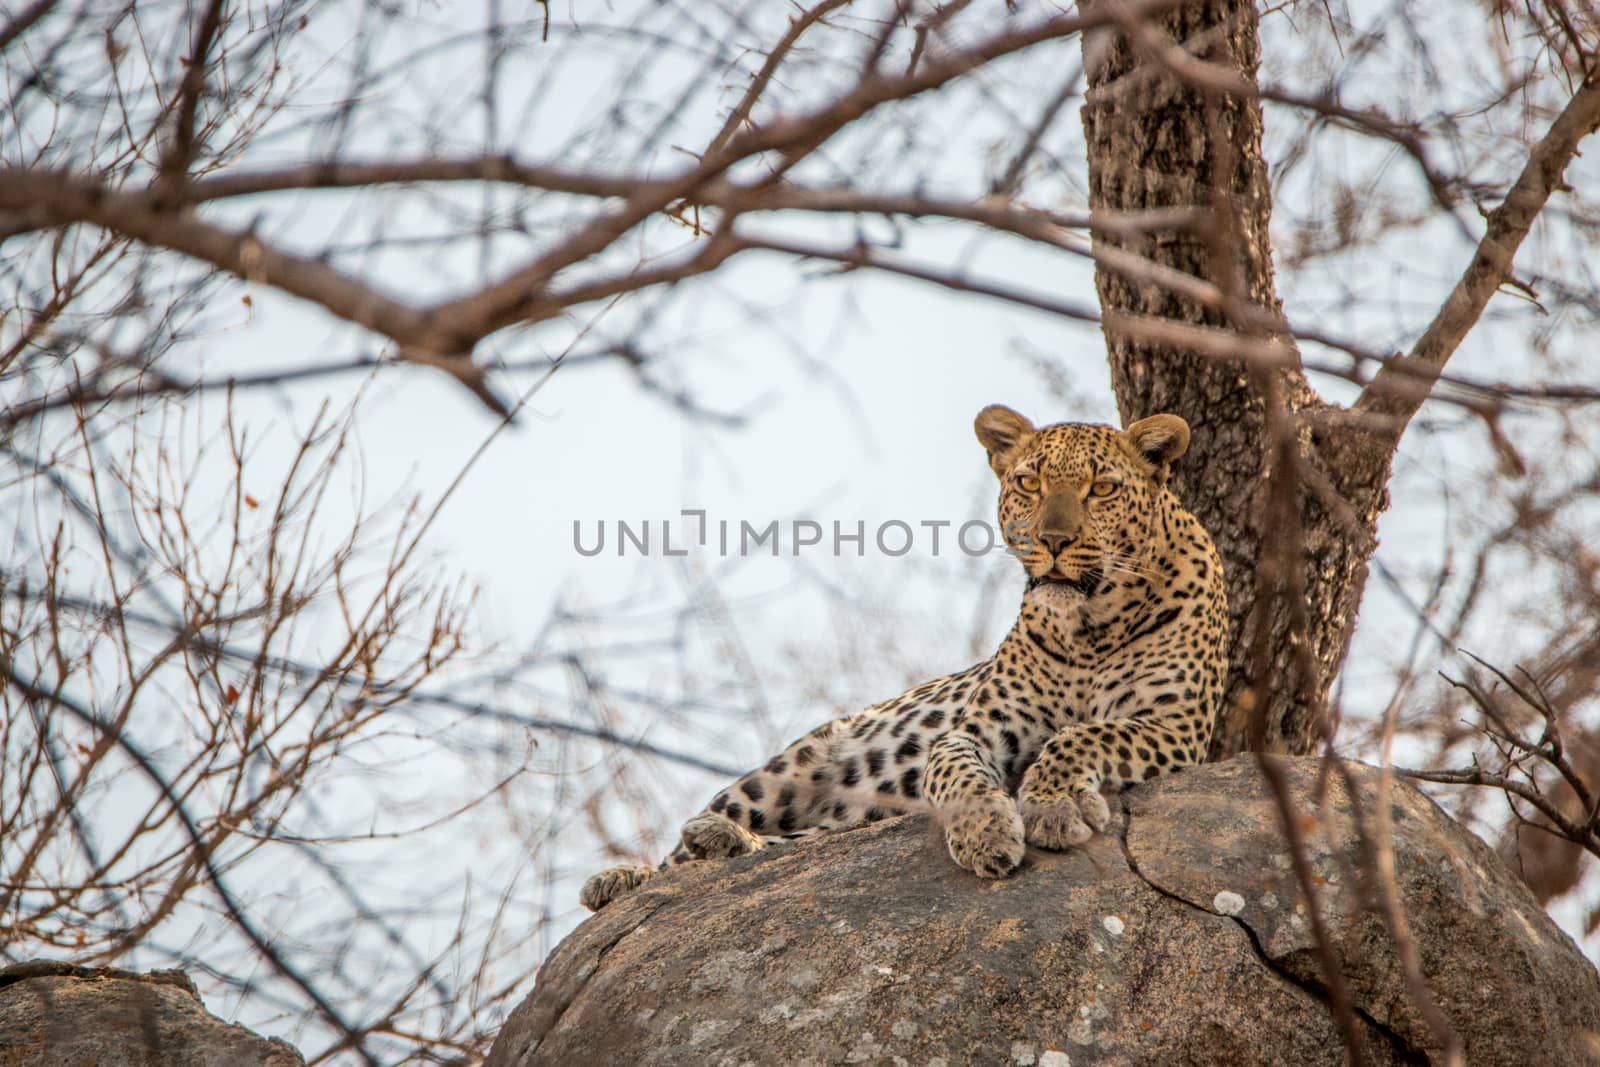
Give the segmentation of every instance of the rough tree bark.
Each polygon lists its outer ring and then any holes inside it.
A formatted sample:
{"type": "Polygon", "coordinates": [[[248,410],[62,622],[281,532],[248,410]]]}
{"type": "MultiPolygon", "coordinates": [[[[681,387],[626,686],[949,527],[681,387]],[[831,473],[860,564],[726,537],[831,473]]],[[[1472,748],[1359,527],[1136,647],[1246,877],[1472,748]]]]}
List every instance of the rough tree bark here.
{"type": "MultiPolygon", "coordinates": [[[[1102,267],[1097,272],[1098,295],[1109,320],[1106,334],[1113,385],[1124,420],[1159,411],[1180,413],[1194,430],[1189,459],[1174,474],[1174,489],[1211,531],[1227,568],[1233,656],[1222,718],[1210,754],[1216,760],[1243,750],[1251,742],[1252,709],[1266,729],[1262,739],[1269,750],[1303,754],[1316,749],[1324,730],[1316,710],[1343,656],[1360,595],[1371,544],[1334,527],[1331,515],[1304,516],[1309,552],[1302,585],[1317,677],[1298,679],[1289,614],[1280,603],[1270,613],[1271,670],[1259,692],[1249,697],[1253,607],[1258,594],[1257,565],[1263,553],[1262,498],[1269,444],[1263,383],[1244,362],[1199,356],[1120,334],[1113,325],[1117,311],[1217,327],[1229,326],[1228,308],[1202,305],[1154,284],[1132,280],[1102,267]]],[[[1095,239],[1222,285],[1253,305],[1281,312],[1273,275],[1269,230],[1271,204],[1267,165],[1262,153],[1262,112],[1258,99],[1207,91],[1179,80],[1151,50],[1154,41],[1109,31],[1087,36],[1084,45],[1090,87],[1083,116],[1088,148],[1091,210],[1135,211],[1182,206],[1208,207],[1233,233],[1216,226],[1133,237],[1097,233],[1095,239]]],[[[1256,11],[1249,0],[1192,0],[1147,18],[1145,25],[1206,62],[1224,65],[1254,84],[1260,49],[1256,11]]],[[[1296,368],[1271,370],[1277,395],[1292,414],[1314,412],[1324,406],[1296,368]]],[[[1380,506],[1381,489],[1355,509],[1370,535],[1380,506]]]]}
{"type": "MultiPolygon", "coordinates": [[[[1260,50],[1258,16],[1251,0],[1186,0],[1084,37],[1088,90],[1084,114],[1092,212],[1202,207],[1207,225],[1138,234],[1095,232],[1098,246],[1120,248],[1218,285],[1225,299],[1206,305],[1099,264],[1097,278],[1114,389],[1125,421],[1168,410],[1187,418],[1194,432],[1189,456],[1174,475],[1174,489],[1212,532],[1227,569],[1233,653],[1223,715],[1209,757],[1219,760],[1250,747],[1299,755],[1313,752],[1327,734],[1325,700],[1353,631],[1399,437],[1456,348],[1511,271],[1512,259],[1582,140],[1600,124],[1600,71],[1591,71],[1536,145],[1500,205],[1486,216],[1484,236],[1453,291],[1408,354],[1384,366],[1349,409],[1321,400],[1294,364],[1275,367],[1203,356],[1118,329],[1119,318],[1163,319],[1260,335],[1263,321],[1282,323],[1282,307],[1274,286],[1269,229],[1271,202],[1256,76],[1260,50]]],[[[1090,0],[1082,9],[1117,14],[1121,0],[1090,0]]]]}

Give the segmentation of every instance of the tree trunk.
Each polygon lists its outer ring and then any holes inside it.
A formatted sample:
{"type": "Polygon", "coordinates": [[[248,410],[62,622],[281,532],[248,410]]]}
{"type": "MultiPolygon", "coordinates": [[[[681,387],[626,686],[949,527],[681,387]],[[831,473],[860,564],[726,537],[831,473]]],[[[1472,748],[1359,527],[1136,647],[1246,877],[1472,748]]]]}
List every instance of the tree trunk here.
{"type": "MultiPolygon", "coordinates": [[[[1227,571],[1232,653],[1223,711],[1209,756],[1220,760],[1257,744],[1268,750],[1301,755],[1316,750],[1327,732],[1325,698],[1349,642],[1384,497],[1388,455],[1375,463],[1380,446],[1344,429],[1343,411],[1320,400],[1297,369],[1254,370],[1242,361],[1215,359],[1128,337],[1108,324],[1106,334],[1113,387],[1125,422],[1158,412],[1179,413],[1193,428],[1192,448],[1174,472],[1173,489],[1211,531],[1227,571]],[[1288,415],[1297,459],[1298,532],[1275,521],[1264,536],[1273,441],[1268,418],[1269,402],[1288,415]],[[1285,550],[1293,570],[1262,612],[1254,609],[1263,592],[1263,562],[1285,550]],[[1268,635],[1258,642],[1257,625],[1264,619],[1268,635]],[[1349,462],[1351,449],[1361,450],[1363,463],[1349,462]]],[[[1259,99],[1186,85],[1152,54],[1148,37],[1134,42],[1121,30],[1092,33],[1083,42],[1089,89],[1084,109],[1091,211],[1134,212],[1180,207],[1208,209],[1211,225],[1134,234],[1097,230],[1095,240],[1216,284],[1245,303],[1278,313],[1269,232],[1271,201],[1259,99]]],[[[1260,48],[1256,11],[1248,0],[1190,0],[1144,20],[1144,25],[1201,60],[1227,69],[1254,87],[1260,48]]],[[[1102,310],[1217,327],[1235,326],[1224,307],[1209,306],[1098,266],[1096,280],[1102,310]]]]}

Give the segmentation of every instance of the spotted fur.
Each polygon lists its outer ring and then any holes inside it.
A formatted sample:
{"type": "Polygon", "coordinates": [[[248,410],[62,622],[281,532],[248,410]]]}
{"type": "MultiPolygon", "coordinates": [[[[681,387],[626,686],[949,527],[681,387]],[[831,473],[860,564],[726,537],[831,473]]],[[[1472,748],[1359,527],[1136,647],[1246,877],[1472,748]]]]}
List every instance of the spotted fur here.
{"type": "MultiPolygon", "coordinates": [[[[1011,409],[994,405],[981,411],[974,426],[1000,484],[999,516],[1007,544],[1028,575],[1018,620],[990,659],[818,728],[722,791],[683,828],[679,846],[662,865],[745,854],[787,837],[863,824],[931,806],[943,821],[949,853],[960,866],[988,878],[1005,876],[1021,862],[1027,844],[1057,851],[1084,843],[1110,819],[1103,793],[1196,763],[1205,753],[1219,702],[1225,661],[1225,598],[1221,565],[1208,533],[1165,487],[1169,464],[1187,450],[1189,427],[1175,415],[1154,415],[1120,431],[1108,426],[1068,423],[1039,428],[1011,409]]],[[[645,867],[620,867],[596,875],[583,887],[582,902],[593,911],[643,883],[655,872],[645,867]]]]}

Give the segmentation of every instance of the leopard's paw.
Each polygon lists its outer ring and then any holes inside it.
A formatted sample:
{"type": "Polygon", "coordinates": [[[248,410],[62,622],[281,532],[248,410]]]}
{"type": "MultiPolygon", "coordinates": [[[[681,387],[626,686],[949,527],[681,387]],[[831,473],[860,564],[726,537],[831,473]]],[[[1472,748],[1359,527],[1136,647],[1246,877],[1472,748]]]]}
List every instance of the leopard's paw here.
{"type": "Polygon", "coordinates": [[[729,858],[749,854],[766,846],[764,839],[719,813],[704,812],[687,821],[682,829],[681,838],[684,850],[695,859],[729,858]]]}
{"type": "Polygon", "coordinates": [[[949,805],[944,809],[946,842],[951,856],[960,867],[986,878],[999,878],[1011,873],[1021,862],[1025,853],[1024,828],[1014,798],[998,792],[949,805]]]}
{"type": "Polygon", "coordinates": [[[1104,831],[1110,821],[1109,807],[1105,799],[1097,790],[1089,789],[1068,797],[1038,798],[1024,793],[1019,805],[1027,842],[1047,850],[1060,851],[1086,844],[1094,833],[1104,831]]]}
{"type": "Polygon", "coordinates": [[[582,887],[580,897],[582,904],[592,912],[596,912],[619,897],[632,891],[655,875],[656,871],[652,868],[640,866],[620,866],[605,870],[589,878],[582,887]]]}

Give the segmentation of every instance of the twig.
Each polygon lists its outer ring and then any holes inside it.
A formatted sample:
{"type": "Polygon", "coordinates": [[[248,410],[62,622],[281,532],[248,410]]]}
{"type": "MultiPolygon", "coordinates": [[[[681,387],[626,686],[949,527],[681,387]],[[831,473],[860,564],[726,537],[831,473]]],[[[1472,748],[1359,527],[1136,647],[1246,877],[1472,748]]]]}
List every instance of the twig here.
{"type": "Polygon", "coordinates": [[[1489,214],[1484,234],[1468,267],[1412,349],[1408,360],[1384,367],[1358,398],[1354,410],[1396,416],[1402,424],[1416,413],[1443,368],[1482,313],[1492,296],[1511,275],[1513,258],[1552,193],[1564,187],[1563,173],[1577,150],[1578,143],[1600,126],[1600,70],[1595,71],[1582,83],[1544,137],[1530,153],[1524,167],[1501,205],[1489,214]]]}
{"type": "Polygon", "coordinates": [[[196,123],[199,102],[205,87],[206,74],[211,52],[221,27],[224,0],[209,0],[195,35],[185,71],[181,79],[171,139],[160,161],[153,189],[158,203],[167,204],[187,180],[188,171],[196,156],[199,146],[196,123]]]}
{"type": "Polygon", "coordinates": [[[247,938],[259,954],[308,998],[322,1016],[342,1037],[345,1045],[371,1067],[378,1067],[376,1059],[366,1050],[362,1035],[345,1021],[341,1013],[297,969],[290,965],[248,918],[229,890],[214,859],[211,847],[192,820],[181,798],[145,753],[121,732],[110,727],[92,713],[61,694],[44,689],[18,674],[9,659],[0,659],[0,671],[9,683],[30,700],[43,702],[59,708],[88,727],[111,740],[154,786],[166,802],[191,843],[194,858],[203,869],[231,921],[247,938]]]}

